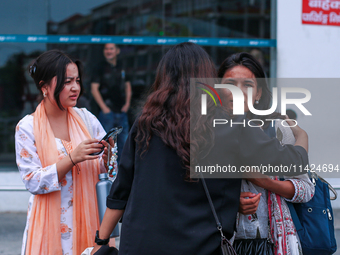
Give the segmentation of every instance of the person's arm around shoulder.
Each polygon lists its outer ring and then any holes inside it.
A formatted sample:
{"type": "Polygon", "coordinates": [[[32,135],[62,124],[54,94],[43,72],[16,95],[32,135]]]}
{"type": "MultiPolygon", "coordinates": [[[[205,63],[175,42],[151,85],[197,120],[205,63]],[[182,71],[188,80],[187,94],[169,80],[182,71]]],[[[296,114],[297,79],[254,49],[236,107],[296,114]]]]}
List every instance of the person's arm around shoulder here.
{"type": "Polygon", "coordinates": [[[296,140],[295,145],[290,145],[282,146],[280,142],[276,139],[271,138],[258,128],[250,127],[246,125],[245,127],[239,126],[238,128],[240,131],[238,136],[239,144],[238,152],[239,150],[238,159],[243,165],[255,166],[259,168],[261,173],[268,175],[283,175],[292,176],[302,174],[305,172],[298,173],[293,171],[288,171],[295,165],[301,165],[305,166],[308,165],[308,137],[305,131],[298,127],[299,126],[291,127],[296,140]],[[277,166],[281,168],[281,173],[270,170],[272,166],[277,166]]]}
{"type": "Polygon", "coordinates": [[[111,111],[109,107],[108,108],[104,101],[101,95],[99,90],[100,84],[96,82],[92,82],[91,85],[91,92],[95,100],[101,109],[104,114],[109,113],[111,111]]]}
{"type": "Polygon", "coordinates": [[[121,111],[123,112],[127,112],[130,106],[132,94],[132,90],[130,81],[126,81],[125,84],[125,94],[126,96],[125,103],[122,108],[121,111]]]}

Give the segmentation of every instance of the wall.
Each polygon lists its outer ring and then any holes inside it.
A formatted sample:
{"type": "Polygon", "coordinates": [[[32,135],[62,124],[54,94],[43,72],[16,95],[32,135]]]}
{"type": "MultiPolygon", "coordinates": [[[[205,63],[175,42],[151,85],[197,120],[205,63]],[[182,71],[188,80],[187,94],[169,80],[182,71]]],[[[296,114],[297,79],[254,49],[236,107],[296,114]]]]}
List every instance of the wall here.
{"type": "Polygon", "coordinates": [[[302,12],[302,0],[277,0],[277,78],[340,78],[340,50],[339,46],[340,38],[340,26],[303,25],[301,20],[302,12]]]}
{"type": "MultiPolygon", "coordinates": [[[[277,0],[277,78],[309,78],[308,80],[297,79],[293,82],[295,86],[307,88],[311,93],[311,99],[305,107],[312,113],[312,116],[305,116],[297,110],[299,125],[308,132],[309,140],[309,149],[310,163],[325,164],[338,164],[340,168],[339,151],[340,136],[338,131],[340,126],[339,115],[340,104],[338,99],[340,94],[340,79],[323,79],[326,78],[340,78],[340,26],[302,25],[302,0],[277,0]]],[[[328,178],[332,185],[340,187],[340,178],[328,178]]],[[[335,207],[340,208],[340,201],[336,201],[335,207]]],[[[340,177],[339,171],[335,177],[340,177]]]]}

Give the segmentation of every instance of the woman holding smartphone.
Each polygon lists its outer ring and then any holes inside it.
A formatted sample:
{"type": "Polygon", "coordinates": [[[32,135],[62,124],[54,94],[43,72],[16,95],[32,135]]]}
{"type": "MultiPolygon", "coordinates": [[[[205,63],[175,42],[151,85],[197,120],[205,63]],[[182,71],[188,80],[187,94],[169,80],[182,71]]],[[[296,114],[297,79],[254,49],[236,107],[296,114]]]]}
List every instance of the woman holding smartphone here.
{"type": "Polygon", "coordinates": [[[80,254],[85,248],[92,245],[94,237],[94,231],[98,228],[99,224],[95,186],[98,180],[98,173],[106,171],[104,164],[107,159],[107,150],[100,156],[89,154],[101,152],[103,145],[98,141],[106,134],[96,117],[84,109],[73,108],[83,91],[80,62],[74,60],[59,50],[51,50],[40,55],[29,68],[30,74],[43,98],[33,114],[25,116],[17,125],[15,134],[16,160],[22,179],[28,191],[32,193],[29,203],[27,223],[23,239],[22,254],[31,255],[44,254],[63,255],[80,254]]]}

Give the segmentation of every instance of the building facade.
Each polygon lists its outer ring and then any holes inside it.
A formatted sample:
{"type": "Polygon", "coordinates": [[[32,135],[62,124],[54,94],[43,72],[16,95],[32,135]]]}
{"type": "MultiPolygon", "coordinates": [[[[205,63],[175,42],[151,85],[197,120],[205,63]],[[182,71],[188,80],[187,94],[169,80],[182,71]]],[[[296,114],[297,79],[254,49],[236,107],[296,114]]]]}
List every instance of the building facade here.
{"type": "MultiPolygon", "coordinates": [[[[271,64],[276,56],[272,50],[275,46],[259,46],[255,40],[265,40],[275,39],[273,32],[273,12],[275,5],[273,0],[140,0],[90,1],[82,2],[81,6],[71,1],[62,0],[57,3],[52,0],[40,1],[31,5],[22,0],[17,0],[18,4],[8,4],[3,6],[1,16],[5,22],[1,22],[0,31],[0,58],[2,62],[0,68],[0,172],[2,164],[15,167],[14,156],[14,139],[13,132],[15,124],[26,114],[33,112],[40,99],[39,94],[32,80],[27,74],[27,67],[32,59],[36,57],[42,52],[49,49],[58,48],[81,60],[84,65],[85,98],[91,102],[91,96],[89,92],[92,71],[94,66],[103,59],[103,43],[83,41],[84,36],[112,37],[126,36],[143,40],[150,38],[157,38],[157,42],[162,42],[163,38],[178,38],[175,40],[187,40],[200,43],[211,56],[217,67],[229,54],[256,49],[256,53],[261,59],[267,74],[271,76],[271,64]],[[228,38],[227,44],[218,44],[209,40],[218,40],[228,38]],[[254,39],[255,44],[246,42],[254,39]]],[[[133,90],[133,99],[129,121],[133,121],[134,115],[138,110],[137,106],[144,92],[151,86],[155,76],[155,71],[159,61],[171,44],[157,44],[123,42],[119,44],[121,51],[120,58],[126,71],[126,77],[131,81],[133,90]]]]}

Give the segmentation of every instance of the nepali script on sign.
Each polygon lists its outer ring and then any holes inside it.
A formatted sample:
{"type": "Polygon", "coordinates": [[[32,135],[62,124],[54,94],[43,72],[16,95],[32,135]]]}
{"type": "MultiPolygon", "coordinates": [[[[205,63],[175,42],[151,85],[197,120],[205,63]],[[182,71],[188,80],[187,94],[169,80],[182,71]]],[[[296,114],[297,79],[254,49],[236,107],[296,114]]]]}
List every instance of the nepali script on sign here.
{"type": "Polygon", "coordinates": [[[303,0],[302,13],[302,24],[326,25],[336,26],[340,26],[340,1],[334,0],[303,0]]]}

